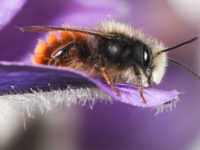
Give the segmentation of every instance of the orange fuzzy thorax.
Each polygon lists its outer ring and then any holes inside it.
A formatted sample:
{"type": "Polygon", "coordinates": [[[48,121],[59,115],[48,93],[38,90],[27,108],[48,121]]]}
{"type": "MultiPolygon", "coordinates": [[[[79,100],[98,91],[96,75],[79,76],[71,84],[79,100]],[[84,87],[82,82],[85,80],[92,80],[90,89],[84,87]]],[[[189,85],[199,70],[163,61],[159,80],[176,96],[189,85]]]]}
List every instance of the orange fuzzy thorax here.
{"type": "Polygon", "coordinates": [[[81,33],[68,31],[60,31],[60,33],[59,38],[55,33],[51,32],[49,33],[46,38],[46,43],[45,41],[40,39],[37,44],[34,50],[34,54],[35,53],[32,58],[32,62],[35,64],[45,64],[47,65],[52,58],[51,59],[51,54],[60,47],[63,47],[61,46],[65,45],[70,42],[75,41],[79,42],[83,40],[85,41],[87,36],[81,33]]]}

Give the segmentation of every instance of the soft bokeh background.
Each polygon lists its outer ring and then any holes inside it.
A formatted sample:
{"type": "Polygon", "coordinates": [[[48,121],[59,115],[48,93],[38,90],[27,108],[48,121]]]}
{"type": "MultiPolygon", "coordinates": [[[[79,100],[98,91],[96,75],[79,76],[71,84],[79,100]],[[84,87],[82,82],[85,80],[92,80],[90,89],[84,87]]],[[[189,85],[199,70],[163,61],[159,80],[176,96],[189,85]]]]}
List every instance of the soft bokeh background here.
{"type": "MultiPolygon", "coordinates": [[[[72,150],[77,149],[90,150],[109,150],[113,149],[118,150],[131,150],[135,149],[144,150],[148,149],[153,150],[200,150],[200,120],[199,116],[200,112],[200,81],[187,72],[173,64],[169,63],[168,69],[163,81],[159,87],[163,89],[176,89],[181,92],[180,100],[172,112],[164,112],[157,116],[154,116],[155,111],[148,109],[135,108],[131,106],[119,103],[111,104],[97,104],[91,109],[88,107],[75,106],[68,108],[64,106],[45,115],[36,115],[35,118],[17,119],[13,113],[4,114],[4,117],[0,119],[0,149],[5,150],[31,149],[48,150],[72,150]],[[24,123],[26,123],[26,130],[24,130],[24,123]]],[[[40,25],[59,25],[67,24],[90,28],[100,21],[107,19],[113,19],[127,23],[131,23],[137,28],[142,30],[164,42],[168,46],[172,46],[196,36],[200,36],[200,2],[197,0],[147,0],[134,1],[126,0],[112,0],[108,1],[104,0],[73,0],[59,0],[55,1],[41,0],[31,0],[27,1],[23,0],[0,0],[0,53],[1,51],[0,60],[13,61],[24,61],[30,64],[30,56],[38,38],[46,36],[44,34],[32,33],[23,33],[16,29],[15,26],[40,25]]],[[[181,61],[200,73],[200,40],[169,53],[169,56],[181,61]]]]}

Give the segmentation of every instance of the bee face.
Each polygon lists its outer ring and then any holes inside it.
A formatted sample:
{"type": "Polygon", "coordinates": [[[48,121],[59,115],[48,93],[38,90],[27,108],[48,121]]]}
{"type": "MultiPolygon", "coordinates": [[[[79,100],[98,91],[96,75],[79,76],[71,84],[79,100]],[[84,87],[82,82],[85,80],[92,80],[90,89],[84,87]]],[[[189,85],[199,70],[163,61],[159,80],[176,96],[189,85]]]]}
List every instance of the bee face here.
{"type": "Polygon", "coordinates": [[[111,40],[106,40],[100,43],[98,48],[100,52],[109,62],[114,63],[119,65],[117,66],[121,69],[128,67],[133,67],[134,64],[138,65],[143,71],[145,75],[148,80],[151,80],[152,70],[152,53],[150,47],[142,42],[142,41],[132,39],[122,35],[119,35],[115,34],[114,38],[111,40]],[[102,46],[103,44],[103,48],[102,46]]]}
{"type": "MultiPolygon", "coordinates": [[[[131,67],[133,67],[133,63],[137,65],[140,73],[141,75],[141,79],[144,86],[148,86],[147,81],[148,83],[148,80],[158,84],[160,83],[165,73],[166,68],[167,64],[167,57],[166,53],[162,53],[162,54],[156,56],[156,55],[160,50],[165,49],[165,47],[160,41],[159,43],[157,39],[151,37],[144,33],[139,30],[134,29],[132,26],[118,22],[112,21],[104,21],[106,22],[102,22],[99,26],[99,30],[106,33],[111,33],[115,35],[115,40],[116,45],[121,45],[116,47],[121,48],[121,52],[119,49],[117,52],[118,56],[116,60],[125,70],[124,77],[125,81],[136,84],[136,81],[133,81],[135,76],[135,72],[131,70],[131,67]],[[132,81],[134,82],[129,82],[132,81]]],[[[114,57],[109,57],[109,61],[110,60],[114,59],[114,57]]],[[[105,49],[104,53],[106,53],[106,48],[105,49]]]]}

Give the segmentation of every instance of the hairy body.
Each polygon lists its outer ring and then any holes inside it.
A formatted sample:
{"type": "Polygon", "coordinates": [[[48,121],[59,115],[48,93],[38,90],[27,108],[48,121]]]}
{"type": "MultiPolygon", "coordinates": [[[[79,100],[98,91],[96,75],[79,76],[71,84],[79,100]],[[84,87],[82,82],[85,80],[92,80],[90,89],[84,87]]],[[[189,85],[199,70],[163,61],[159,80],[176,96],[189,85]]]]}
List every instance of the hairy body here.
{"type": "MultiPolygon", "coordinates": [[[[86,34],[77,32],[69,31],[60,31],[60,35],[57,36],[55,33],[51,32],[48,34],[46,42],[40,39],[34,51],[35,53],[32,60],[36,64],[41,64],[48,65],[52,60],[52,55],[59,51],[61,49],[66,46],[70,43],[75,41],[77,43],[73,47],[68,50],[65,55],[58,59],[54,65],[68,68],[77,70],[85,73],[97,79],[105,80],[101,73],[102,61],[99,52],[101,48],[103,49],[104,44],[101,38],[86,34]]],[[[149,46],[152,52],[153,57],[159,50],[164,49],[163,44],[152,38],[146,35],[142,32],[134,29],[131,26],[113,21],[103,22],[99,25],[97,29],[102,32],[116,34],[128,39],[135,41],[137,40],[142,42],[149,46]]],[[[106,70],[109,75],[112,81],[112,82],[127,83],[137,84],[137,78],[134,70],[129,63],[125,63],[125,65],[121,66],[120,62],[112,61],[107,59],[106,70]]],[[[156,56],[155,57],[152,62],[152,81],[159,84],[165,72],[167,61],[166,52],[156,56]]],[[[143,86],[148,86],[148,80],[145,74],[140,67],[141,81],[143,86]]]]}

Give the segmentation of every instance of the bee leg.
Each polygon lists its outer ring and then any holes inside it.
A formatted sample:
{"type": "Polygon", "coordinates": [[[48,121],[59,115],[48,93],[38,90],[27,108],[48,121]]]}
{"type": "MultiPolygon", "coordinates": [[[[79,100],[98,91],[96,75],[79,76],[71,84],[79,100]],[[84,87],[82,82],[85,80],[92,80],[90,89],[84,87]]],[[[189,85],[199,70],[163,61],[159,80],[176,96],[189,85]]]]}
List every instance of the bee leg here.
{"type": "Polygon", "coordinates": [[[49,63],[49,65],[55,65],[57,63],[57,59],[61,58],[64,54],[65,55],[68,50],[74,46],[75,46],[76,43],[74,42],[72,42],[68,44],[62,48],[58,50],[53,53],[52,52],[51,58],[52,56],[52,59],[49,63]]]}
{"type": "Polygon", "coordinates": [[[148,81],[148,87],[152,88],[153,86],[152,87],[152,82],[149,78],[148,81]]]}
{"type": "Polygon", "coordinates": [[[101,67],[101,74],[105,80],[108,85],[116,92],[117,96],[121,96],[120,93],[115,87],[110,76],[106,71],[106,65],[107,67],[106,62],[106,61],[104,57],[100,57],[102,58],[102,66],[104,67],[101,67]]]}
{"type": "Polygon", "coordinates": [[[104,67],[102,67],[101,70],[101,74],[109,86],[116,92],[117,96],[121,96],[119,92],[115,87],[110,77],[110,76],[106,71],[104,67]]]}
{"type": "Polygon", "coordinates": [[[135,74],[137,78],[137,82],[138,90],[140,93],[140,95],[143,101],[143,103],[147,103],[147,101],[144,97],[143,92],[143,88],[141,79],[141,75],[137,66],[134,64],[133,66],[135,73],[135,74]]]}
{"type": "Polygon", "coordinates": [[[140,95],[143,101],[143,103],[147,103],[146,99],[144,97],[143,92],[143,88],[141,80],[141,76],[137,76],[138,86],[138,90],[140,93],[140,95]]]}

